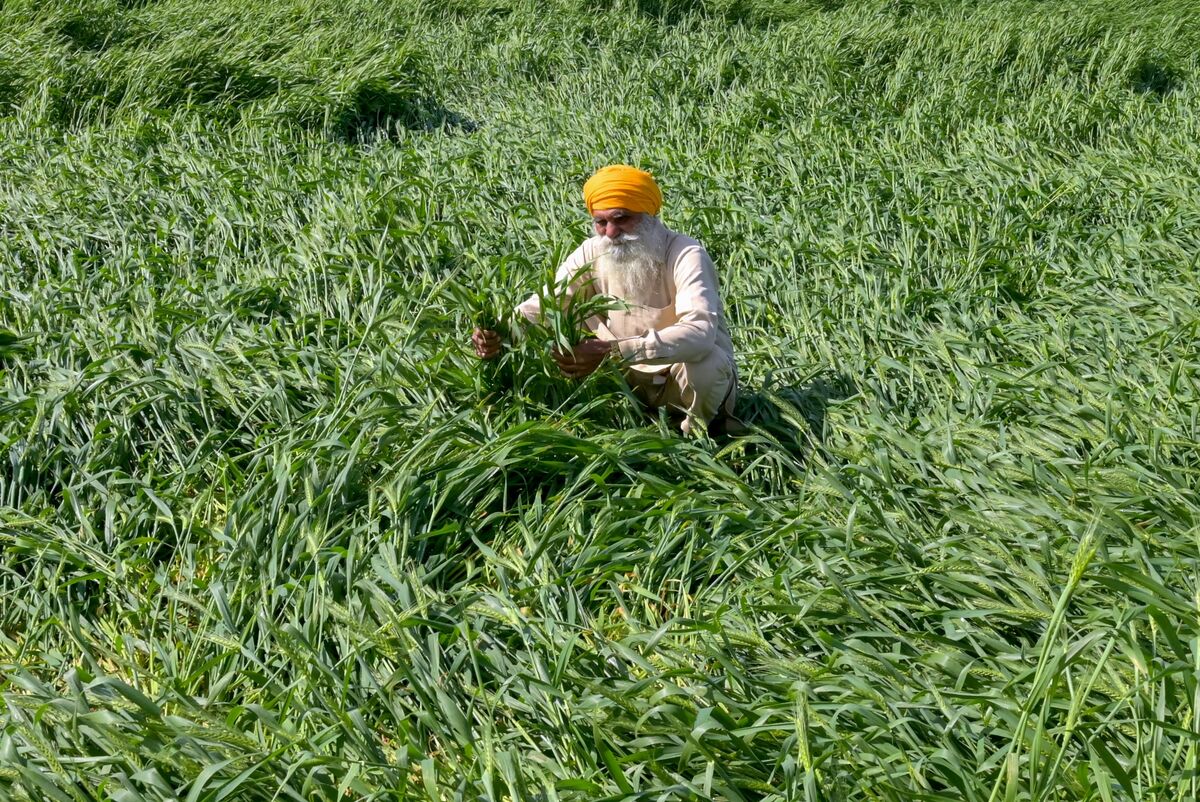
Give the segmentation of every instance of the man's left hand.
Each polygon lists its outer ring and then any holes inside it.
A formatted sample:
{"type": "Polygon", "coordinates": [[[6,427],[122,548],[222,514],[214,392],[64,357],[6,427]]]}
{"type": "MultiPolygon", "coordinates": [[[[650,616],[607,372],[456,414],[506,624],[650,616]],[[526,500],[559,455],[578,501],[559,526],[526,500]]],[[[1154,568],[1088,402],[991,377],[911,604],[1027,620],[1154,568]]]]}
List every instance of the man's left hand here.
{"type": "Polygon", "coordinates": [[[561,372],[570,378],[581,379],[594,372],[611,352],[612,345],[610,341],[595,339],[588,339],[579,343],[570,351],[566,352],[554,351],[553,356],[561,372]]]}

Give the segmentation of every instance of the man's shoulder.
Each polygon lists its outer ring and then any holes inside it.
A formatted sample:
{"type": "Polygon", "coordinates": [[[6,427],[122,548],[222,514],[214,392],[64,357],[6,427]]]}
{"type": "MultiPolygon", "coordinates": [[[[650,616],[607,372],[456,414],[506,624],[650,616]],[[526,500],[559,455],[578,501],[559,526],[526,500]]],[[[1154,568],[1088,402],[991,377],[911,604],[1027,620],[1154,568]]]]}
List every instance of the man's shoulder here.
{"type": "Polygon", "coordinates": [[[577,269],[589,265],[602,252],[603,248],[600,236],[593,236],[584,240],[567,258],[562,266],[577,269]]]}
{"type": "Polygon", "coordinates": [[[580,246],[578,252],[587,256],[590,261],[603,252],[605,248],[602,237],[598,235],[593,235],[584,240],[580,246]]]}
{"type": "Polygon", "coordinates": [[[667,258],[669,262],[673,262],[683,256],[690,253],[700,253],[707,256],[706,248],[698,239],[676,231],[666,228],[667,240],[667,258]]]}

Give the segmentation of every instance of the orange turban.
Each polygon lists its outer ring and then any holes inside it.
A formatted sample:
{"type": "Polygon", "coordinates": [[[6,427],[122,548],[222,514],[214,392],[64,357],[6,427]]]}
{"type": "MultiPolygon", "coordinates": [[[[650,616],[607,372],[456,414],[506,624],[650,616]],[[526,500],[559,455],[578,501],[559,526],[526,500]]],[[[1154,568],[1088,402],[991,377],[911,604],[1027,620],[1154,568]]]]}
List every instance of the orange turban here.
{"type": "Polygon", "coordinates": [[[589,215],[595,211],[619,208],[657,215],[662,207],[662,194],[654,179],[649,173],[627,165],[611,165],[598,170],[583,186],[584,199],[589,215]]]}

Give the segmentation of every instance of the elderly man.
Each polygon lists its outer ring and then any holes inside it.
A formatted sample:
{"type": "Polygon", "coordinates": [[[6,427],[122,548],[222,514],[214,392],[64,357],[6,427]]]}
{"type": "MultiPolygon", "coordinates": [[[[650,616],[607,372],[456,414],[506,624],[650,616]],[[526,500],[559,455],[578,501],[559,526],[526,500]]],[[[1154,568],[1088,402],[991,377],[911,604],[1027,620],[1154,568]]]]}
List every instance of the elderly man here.
{"type": "MultiPolygon", "coordinates": [[[[600,293],[623,302],[624,308],[609,312],[607,320],[592,323],[597,339],[585,339],[568,351],[553,354],[562,373],[580,379],[595,371],[606,360],[618,361],[634,394],[649,407],[666,407],[681,418],[680,426],[686,435],[697,420],[713,429],[735,428],[730,424],[737,384],[732,346],[723,311],[715,270],[709,255],[699,241],[667,229],[658,217],[662,204],[662,195],[651,174],[622,164],[599,169],[586,183],[582,192],[595,232],[558,267],[556,283],[570,295],[600,293]]],[[[501,340],[495,332],[476,328],[471,338],[477,355],[487,360],[500,354],[501,340]]],[[[518,306],[519,313],[536,322],[541,311],[537,294],[518,306]]]]}

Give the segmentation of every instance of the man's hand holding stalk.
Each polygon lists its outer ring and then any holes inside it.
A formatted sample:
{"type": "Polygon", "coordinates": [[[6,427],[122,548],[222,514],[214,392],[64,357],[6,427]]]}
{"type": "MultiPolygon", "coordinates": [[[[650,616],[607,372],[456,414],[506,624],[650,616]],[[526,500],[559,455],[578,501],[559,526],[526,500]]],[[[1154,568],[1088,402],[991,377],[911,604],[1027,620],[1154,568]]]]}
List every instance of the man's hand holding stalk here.
{"type": "MultiPolygon", "coordinates": [[[[561,372],[569,378],[582,379],[594,372],[610,354],[615,354],[614,342],[590,338],[577,344],[569,351],[553,350],[552,355],[561,372]]],[[[497,332],[481,328],[475,328],[472,334],[471,341],[477,356],[482,359],[492,359],[500,355],[502,347],[501,337],[497,332]]]]}
{"type": "Polygon", "coordinates": [[[473,332],[471,339],[476,355],[482,359],[492,359],[500,355],[502,348],[501,336],[495,331],[476,327],[473,332]]]}

